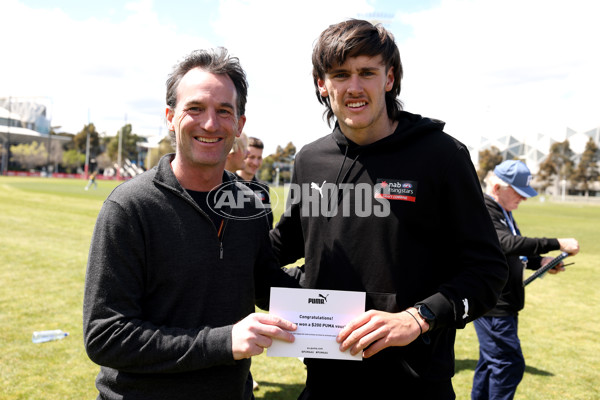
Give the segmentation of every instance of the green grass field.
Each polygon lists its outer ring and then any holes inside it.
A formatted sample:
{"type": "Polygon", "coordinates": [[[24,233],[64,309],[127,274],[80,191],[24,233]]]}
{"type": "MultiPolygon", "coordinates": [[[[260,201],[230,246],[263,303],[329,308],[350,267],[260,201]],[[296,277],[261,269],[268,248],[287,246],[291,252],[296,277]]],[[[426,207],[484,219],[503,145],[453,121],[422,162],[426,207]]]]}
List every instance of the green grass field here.
{"type": "MultiPolygon", "coordinates": [[[[97,394],[93,383],[99,368],[86,357],[82,341],[82,302],[87,254],[95,219],[104,199],[117,183],[109,181],[99,181],[97,190],[84,191],[85,180],[0,177],[0,395],[0,399],[93,399],[97,394]],[[34,330],[63,329],[71,334],[63,340],[33,345],[31,337],[34,330]]],[[[520,318],[520,334],[527,364],[526,373],[517,393],[517,399],[600,399],[600,315],[600,293],[598,284],[600,277],[600,247],[598,238],[599,206],[530,201],[523,204],[515,214],[523,233],[529,236],[576,237],[580,242],[582,252],[571,260],[577,262],[564,273],[538,280],[528,286],[526,307],[520,318]]],[[[295,399],[302,389],[305,376],[304,364],[294,358],[270,358],[262,355],[254,358],[252,370],[261,387],[255,394],[258,399],[295,399]]],[[[458,399],[469,399],[474,366],[478,357],[478,344],[472,325],[457,334],[455,388],[458,399]]],[[[276,220],[282,211],[284,198],[282,189],[275,189],[280,201],[275,210],[276,220]]]]}

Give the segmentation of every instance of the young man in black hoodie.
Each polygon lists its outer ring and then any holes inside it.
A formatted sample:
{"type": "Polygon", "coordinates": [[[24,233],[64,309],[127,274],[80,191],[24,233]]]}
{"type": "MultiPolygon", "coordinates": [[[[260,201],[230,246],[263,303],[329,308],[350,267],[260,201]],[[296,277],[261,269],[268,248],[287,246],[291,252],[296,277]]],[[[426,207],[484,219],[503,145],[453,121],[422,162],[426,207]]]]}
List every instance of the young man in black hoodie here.
{"type": "Polygon", "coordinates": [[[317,98],[325,106],[328,121],[336,121],[333,133],[306,146],[297,154],[288,207],[270,236],[276,253],[283,265],[305,258],[305,275],[301,286],[310,288],[367,292],[367,312],[348,324],[337,337],[341,351],[362,352],[364,358],[362,362],[316,359],[306,359],[307,381],[301,399],[342,398],[455,399],[451,381],[454,371],[453,348],[456,328],[461,328],[494,306],[507,277],[507,266],[483,200],[481,188],[466,147],[442,131],[444,123],[405,112],[398,99],[402,69],[398,49],[391,34],[382,27],[360,20],[349,20],[329,27],[319,37],[313,50],[313,75],[317,98]]]}

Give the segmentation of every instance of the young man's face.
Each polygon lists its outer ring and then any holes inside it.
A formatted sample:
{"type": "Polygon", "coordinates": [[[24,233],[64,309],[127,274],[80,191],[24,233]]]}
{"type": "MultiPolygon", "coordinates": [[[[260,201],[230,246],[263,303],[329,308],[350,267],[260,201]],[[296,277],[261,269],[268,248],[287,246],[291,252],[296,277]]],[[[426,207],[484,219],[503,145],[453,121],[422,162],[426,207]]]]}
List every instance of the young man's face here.
{"type": "Polygon", "coordinates": [[[360,138],[372,138],[376,140],[391,133],[387,131],[390,124],[386,109],[385,94],[392,89],[394,81],[393,69],[386,70],[381,56],[372,57],[364,56],[350,57],[341,65],[335,66],[325,74],[325,78],[317,81],[320,93],[324,97],[329,97],[332,110],[335,115],[343,133],[352,140],[360,144],[367,144],[360,138]]]}
{"type": "Polygon", "coordinates": [[[219,75],[210,73],[195,67],[183,76],[177,89],[177,104],[174,110],[167,108],[166,113],[168,128],[175,132],[177,145],[177,156],[186,167],[222,167],[231,148],[235,137],[240,135],[245,122],[245,116],[237,117],[237,111],[236,107],[237,93],[232,80],[226,75],[219,75]]]}
{"type": "Polygon", "coordinates": [[[262,157],[263,149],[249,146],[248,149],[248,154],[245,160],[245,168],[243,169],[246,174],[250,176],[255,176],[258,170],[262,164],[262,157]]]}

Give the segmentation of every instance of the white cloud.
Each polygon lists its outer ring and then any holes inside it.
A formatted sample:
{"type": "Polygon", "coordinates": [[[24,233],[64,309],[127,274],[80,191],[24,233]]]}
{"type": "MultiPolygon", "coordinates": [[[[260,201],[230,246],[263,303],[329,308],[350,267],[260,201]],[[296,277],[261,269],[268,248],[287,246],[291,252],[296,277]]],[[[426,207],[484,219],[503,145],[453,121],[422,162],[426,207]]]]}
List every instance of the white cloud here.
{"type": "Polygon", "coordinates": [[[274,152],[275,147],[292,141],[299,147],[329,132],[321,117],[323,109],[314,98],[310,62],[312,43],[321,31],[330,24],[372,9],[365,0],[323,2],[312,0],[290,5],[277,1],[222,0],[217,11],[205,9],[206,4],[198,4],[198,9],[174,10],[175,14],[188,12],[184,19],[185,28],[173,25],[172,21],[178,21],[177,15],[159,17],[152,1],[142,0],[126,4],[127,16],[119,20],[91,18],[84,20],[74,20],[58,9],[46,10],[29,8],[14,0],[9,0],[4,9],[6,24],[0,25],[0,36],[16,38],[5,43],[4,52],[14,55],[12,64],[0,63],[1,95],[24,96],[47,96],[52,99],[53,125],[61,125],[64,131],[77,132],[88,122],[88,115],[99,131],[112,135],[127,121],[133,125],[134,132],[146,135],[164,133],[164,82],[175,62],[194,49],[221,46],[227,47],[233,55],[238,56],[247,72],[250,83],[246,127],[249,134],[260,137],[266,142],[266,153],[274,152]],[[211,25],[214,35],[209,38],[179,33],[192,31],[189,20],[198,25],[211,25]],[[164,25],[161,20],[172,22],[164,25]]]}
{"type": "Polygon", "coordinates": [[[577,130],[585,130],[600,125],[599,79],[595,76],[600,66],[600,59],[595,49],[600,33],[591,2],[579,1],[565,2],[529,0],[477,1],[450,0],[442,2],[439,8],[403,17],[404,22],[412,25],[415,37],[400,44],[406,68],[404,97],[408,108],[446,120],[448,132],[469,143],[475,143],[480,136],[495,136],[506,134],[525,137],[540,133],[550,134],[563,139],[567,126],[577,130]]]}
{"type": "MultiPolygon", "coordinates": [[[[392,1],[376,7],[376,2],[367,0],[309,0],[289,4],[274,0],[221,0],[217,9],[208,9],[208,2],[198,2],[196,8],[176,9],[169,15],[150,0],[128,3],[123,11],[115,11],[102,18],[75,20],[59,9],[32,9],[15,0],[4,0],[0,36],[5,38],[2,49],[4,62],[0,63],[0,96],[47,96],[52,98],[53,124],[71,132],[79,131],[90,117],[100,131],[112,135],[127,121],[133,125],[134,132],[146,135],[164,133],[164,82],[173,64],[190,50],[223,45],[240,58],[250,81],[246,131],[265,140],[267,154],[291,141],[299,147],[331,131],[322,119],[323,108],[315,98],[311,74],[311,56],[314,39],[329,25],[351,17],[375,11],[393,12],[403,6],[392,1]]],[[[438,7],[412,14],[396,12],[396,18],[411,29],[411,37],[395,30],[405,70],[401,97],[408,111],[446,120],[448,132],[469,144],[476,142],[478,137],[503,134],[526,135],[538,133],[563,134],[568,126],[576,130],[586,130],[600,125],[599,83],[600,55],[596,50],[600,34],[592,2],[580,0],[567,2],[534,0],[444,0],[438,7]]]]}
{"type": "Polygon", "coordinates": [[[128,7],[133,13],[120,22],[92,18],[80,21],[73,20],[60,10],[41,10],[28,8],[15,1],[8,1],[5,22],[0,27],[0,36],[12,38],[4,43],[4,51],[10,55],[11,63],[0,63],[0,76],[3,95],[20,96],[46,96],[51,98],[52,125],[61,125],[64,131],[77,132],[88,122],[88,115],[99,131],[112,135],[127,121],[133,125],[135,132],[142,134],[156,134],[163,124],[165,80],[173,64],[191,48],[211,46],[206,40],[177,34],[172,27],[162,26],[147,1],[128,7]]]}
{"type": "Polygon", "coordinates": [[[248,99],[246,133],[261,138],[265,143],[267,154],[272,153],[277,145],[285,146],[291,140],[298,148],[330,132],[329,128],[322,118],[323,106],[319,104],[314,93],[311,58],[313,42],[326,27],[362,12],[372,11],[372,7],[365,1],[327,1],[309,0],[301,2],[288,3],[275,0],[262,1],[224,0],[220,6],[220,19],[214,22],[215,31],[223,37],[225,46],[239,58],[247,73],[250,86],[248,99]]]}

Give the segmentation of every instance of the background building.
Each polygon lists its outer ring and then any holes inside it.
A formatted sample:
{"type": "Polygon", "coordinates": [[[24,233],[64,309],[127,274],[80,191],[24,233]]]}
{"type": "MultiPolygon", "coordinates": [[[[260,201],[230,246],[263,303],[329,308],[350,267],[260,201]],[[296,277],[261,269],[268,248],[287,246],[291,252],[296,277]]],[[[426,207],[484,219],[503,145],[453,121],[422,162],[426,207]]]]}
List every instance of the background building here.
{"type": "Polygon", "coordinates": [[[27,143],[28,144],[34,142],[43,143],[47,149],[52,149],[52,141],[57,141],[60,143],[65,143],[71,140],[69,137],[50,135],[51,121],[47,115],[48,111],[48,107],[41,98],[4,97],[6,98],[0,98],[0,144],[1,148],[0,173],[3,174],[9,169],[10,159],[10,150],[11,146],[27,143]]]}

